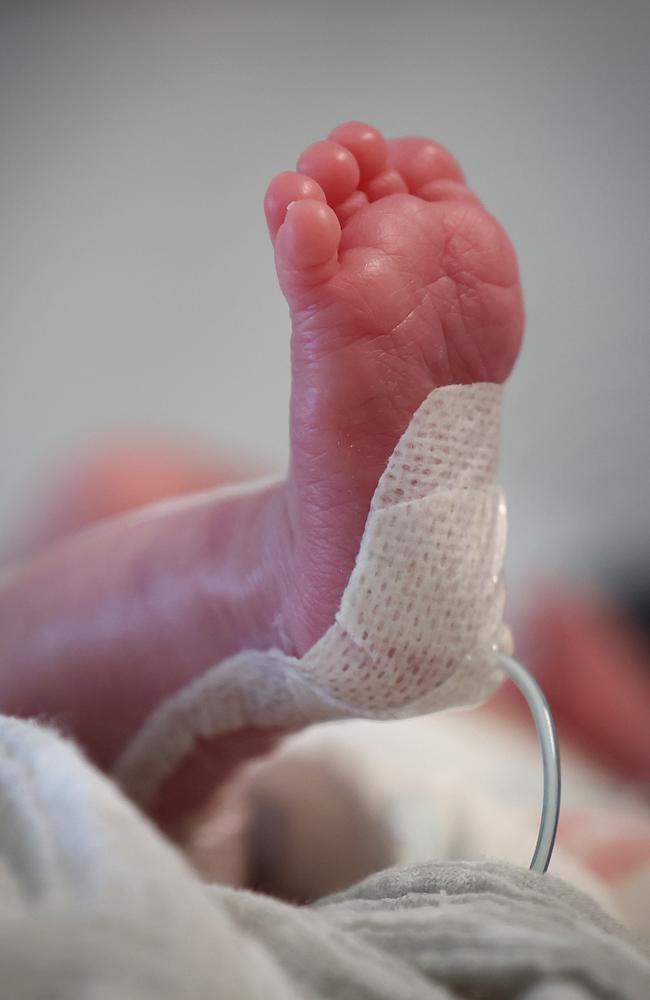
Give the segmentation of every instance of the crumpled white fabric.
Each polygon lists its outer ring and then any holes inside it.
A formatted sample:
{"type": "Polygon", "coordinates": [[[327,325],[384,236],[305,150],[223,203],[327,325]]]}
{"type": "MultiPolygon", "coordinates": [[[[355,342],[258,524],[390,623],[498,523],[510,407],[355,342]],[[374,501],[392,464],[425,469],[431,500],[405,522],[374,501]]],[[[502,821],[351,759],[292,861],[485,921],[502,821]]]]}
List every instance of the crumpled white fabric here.
{"type": "Polygon", "coordinates": [[[299,996],[268,953],[251,935],[240,933],[222,908],[215,906],[182,857],[164,841],[105,777],[85,762],[76,747],[38,724],[0,716],[0,997],[4,1000],[102,1000],[119,996],[123,1000],[166,1000],[173,997],[237,1000],[260,996],[260,983],[264,983],[264,996],[286,1000],[299,996]]]}
{"type": "Polygon", "coordinates": [[[72,745],[38,724],[0,717],[0,997],[4,1000],[155,1000],[318,1000],[342,995],[367,1000],[439,1000],[461,995],[537,1000],[543,996],[642,1000],[650,982],[650,963],[629,935],[586,897],[549,876],[534,875],[513,866],[483,862],[423,865],[381,873],[353,888],[310,907],[295,907],[256,894],[203,885],[184,860],[72,745]]]}
{"type": "MultiPolygon", "coordinates": [[[[488,708],[380,722],[353,720],[310,727],[282,741],[270,755],[245,766],[207,802],[183,836],[183,850],[207,879],[236,880],[244,869],[249,881],[283,898],[310,900],[350,885],[378,869],[434,860],[456,861],[495,857],[524,866],[529,865],[539,828],[543,784],[539,745],[533,725],[488,708]]],[[[626,925],[650,934],[650,808],[640,791],[602,771],[572,747],[562,744],[562,829],[552,855],[551,872],[595,899],[605,911],[626,925]],[[608,857],[618,859],[608,872],[599,860],[608,857]]]]}
{"type": "Polygon", "coordinates": [[[390,459],[374,494],[357,559],[333,626],[300,660],[276,650],[245,651],[220,663],[161,705],[150,717],[116,763],[115,776],[132,797],[146,805],[199,739],[246,726],[297,728],[312,722],[345,717],[393,718],[478,703],[488,696],[503,679],[498,667],[498,651],[511,652],[510,634],[503,622],[505,594],[502,574],[506,535],[506,507],[497,476],[501,387],[490,383],[436,388],[417,410],[390,459]]]}

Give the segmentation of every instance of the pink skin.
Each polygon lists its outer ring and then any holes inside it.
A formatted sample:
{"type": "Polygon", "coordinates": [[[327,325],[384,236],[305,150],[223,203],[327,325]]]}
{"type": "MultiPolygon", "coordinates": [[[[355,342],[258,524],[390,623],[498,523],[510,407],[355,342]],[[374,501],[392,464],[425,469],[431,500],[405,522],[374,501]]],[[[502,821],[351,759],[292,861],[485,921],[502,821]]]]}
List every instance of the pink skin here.
{"type": "Polygon", "coordinates": [[[354,561],[372,495],[388,458],[416,408],[436,385],[505,380],[514,364],[523,334],[523,309],[515,255],[505,234],[466,186],[456,161],[436,142],[415,138],[387,141],[373,128],[353,121],[335,129],[327,140],[311,145],[298,160],[298,172],[283,173],[272,181],[264,201],[279,280],[290,307],[292,326],[291,462],[287,479],[262,494],[216,503],[210,495],[107,521],[47,550],[8,576],[0,587],[0,702],[5,713],[55,716],[81,741],[95,760],[107,768],[156,703],[214,663],[240,649],[277,647],[302,655],[331,624],[354,561]]]}

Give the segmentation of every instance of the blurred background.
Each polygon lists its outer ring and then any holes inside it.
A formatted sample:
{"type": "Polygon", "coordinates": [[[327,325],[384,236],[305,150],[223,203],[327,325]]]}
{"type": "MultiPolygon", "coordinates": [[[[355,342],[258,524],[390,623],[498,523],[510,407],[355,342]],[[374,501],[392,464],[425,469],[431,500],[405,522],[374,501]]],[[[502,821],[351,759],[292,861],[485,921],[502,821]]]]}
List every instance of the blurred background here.
{"type": "Polygon", "coordinates": [[[91,2],[3,2],[0,10],[0,541],[10,550],[54,472],[99,443],[133,435],[192,442],[251,467],[281,467],[286,460],[289,381],[287,311],[276,282],[260,204],[270,176],[293,165],[302,148],[348,118],[368,120],[390,135],[412,133],[437,137],[457,155],[475,189],[506,227],[519,253],[528,310],[527,341],[505,399],[502,472],[511,511],[509,570],[514,598],[531,579],[560,576],[634,590],[650,566],[649,330],[650,204],[647,187],[650,156],[650,6],[645,2],[458,0],[277,0],[273,2],[91,2]]]}

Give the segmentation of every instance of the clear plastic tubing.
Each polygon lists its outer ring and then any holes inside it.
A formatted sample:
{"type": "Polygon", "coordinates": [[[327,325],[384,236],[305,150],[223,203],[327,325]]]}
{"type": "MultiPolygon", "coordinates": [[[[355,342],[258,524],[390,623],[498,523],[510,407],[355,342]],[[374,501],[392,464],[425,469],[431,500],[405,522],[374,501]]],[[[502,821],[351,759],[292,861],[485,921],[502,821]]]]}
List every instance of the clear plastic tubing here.
{"type": "Polygon", "coordinates": [[[543,774],[543,800],[538,838],[530,865],[530,870],[543,873],[548,869],[555,841],[560,809],[561,789],[561,773],[559,752],[554,721],[549,705],[538,683],[526,669],[517,661],[510,657],[502,654],[500,658],[500,665],[509,678],[513,681],[527,702],[535,724],[542,754],[543,774]]]}

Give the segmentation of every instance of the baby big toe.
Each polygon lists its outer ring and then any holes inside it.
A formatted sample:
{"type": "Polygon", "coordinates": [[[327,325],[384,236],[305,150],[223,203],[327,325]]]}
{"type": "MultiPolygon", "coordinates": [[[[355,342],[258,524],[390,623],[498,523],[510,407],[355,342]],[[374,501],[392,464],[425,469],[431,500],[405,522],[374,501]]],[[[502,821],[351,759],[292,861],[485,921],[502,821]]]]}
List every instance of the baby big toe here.
{"type": "Polygon", "coordinates": [[[341,232],[340,224],[335,213],[330,207],[319,200],[307,199],[292,202],[287,209],[285,220],[278,230],[275,243],[276,256],[281,274],[308,283],[324,280],[330,275],[323,272],[319,268],[336,264],[341,232]]]}
{"type": "Polygon", "coordinates": [[[326,203],[326,197],[321,187],[313,178],[294,171],[286,171],[276,176],[269,184],[264,201],[265,214],[271,238],[274,242],[280,226],[284,223],[288,207],[292,202],[308,199],[326,203]]]}

